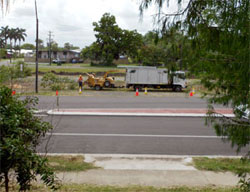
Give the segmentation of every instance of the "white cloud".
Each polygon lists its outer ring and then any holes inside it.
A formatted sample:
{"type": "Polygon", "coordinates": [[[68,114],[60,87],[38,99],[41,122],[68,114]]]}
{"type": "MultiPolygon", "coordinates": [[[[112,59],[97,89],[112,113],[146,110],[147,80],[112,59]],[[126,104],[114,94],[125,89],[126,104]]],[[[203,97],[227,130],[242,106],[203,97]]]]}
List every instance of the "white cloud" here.
{"type": "MultiPolygon", "coordinates": [[[[39,20],[39,38],[44,40],[45,43],[48,38],[48,32],[53,31],[53,38],[61,47],[65,42],[69,42],[82,48],[85,46],[90,44],[95,41],[92,23],[99,21],[101,17],[104,13],[108,12],[115,16],[118,24],[121,28],[132,30],[136,29],[140,33],[144,34],[148,31],[153,29],[153,21],[151,16],[155,10],[152,8],[148,11],[146,11],[142,21],[140,21],[138,0],[93,0],[89,1],[79,0],[37,0],[39,20]]],[[[27,35],[26,42],[33,43],[35,42],[35,15],[34,0],[16,0],[13,4],[11,3],[9,12],[2,18],[0,18],[1,26],[9,25],[11,27],[20,27],[26,29],[27,35]]]]}

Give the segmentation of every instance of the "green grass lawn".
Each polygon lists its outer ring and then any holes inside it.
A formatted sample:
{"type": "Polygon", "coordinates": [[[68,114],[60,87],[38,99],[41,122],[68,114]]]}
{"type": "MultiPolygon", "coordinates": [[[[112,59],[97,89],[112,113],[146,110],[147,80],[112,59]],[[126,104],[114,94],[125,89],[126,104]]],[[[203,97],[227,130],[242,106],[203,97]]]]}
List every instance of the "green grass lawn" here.
{"type": "MultiPolygon", "coordinates": [[[[91,185],[81,184],[83,185],[77,184],[72,184],[70,185],[62,185],[60,189],[57,191],[62,192],[239,192],[241,191],[237,188],[226,188],[206,187],[202,187],[204,188],[198,187],[182,187],[162,188],[149,187],[137,186],[117,187],[109,186],[101,186],[91,185]]],[[[44,186],[32,186],[30,192],[49,192],[50,190],[44,186]]],[[[10,187],[10,192],[17,192],[18,188],[15,186],[10,187]]],[[[0,191],[4,191],[3,188],[0,187],[0,191]]]]}
{"type": "Polygon", "coordinates": [[[69,172],[73,171],[76,172],[81,171],[85,171],[90,169],[94,169],[98,168],[93,165],[94,164],[84,162],[84,157],[82,156],[48,156],[49,164],[49,166],[56,172],[69,172]]]}
{"type": "MultiPolygon", "coordinates": [[[[51,66],[53,67],[47,66],[42,66],[44,67],[39,67],[39,72],[48,73],[53,71],[57,73],[63,72],[64,73],[90,73],[105,72],[113,70],[114,71],[117,73],[125,73],[125,69],[106,67],[84,67],[74,68],[59,66],[51,66]]],[[[32,71],[32,73],[35,73],[35,66],[31,66],[33,67],[30,67],[32,71]]]]}
{"type": "Polygon", "coordinates": [[[193,158],[193,163],[195,167],[196,168],[200,170],[205,170],[219,172],[229,171],[234,173],[238,173],[242,171],[246,171],[246,172],[250,173],[250,161],[249,159],[244,162],[242,162],[242,160],[237,158],[233,159],[229,158],[213,158],[201,157],[203,158],[198,157],[197,158],[193,158]]]}

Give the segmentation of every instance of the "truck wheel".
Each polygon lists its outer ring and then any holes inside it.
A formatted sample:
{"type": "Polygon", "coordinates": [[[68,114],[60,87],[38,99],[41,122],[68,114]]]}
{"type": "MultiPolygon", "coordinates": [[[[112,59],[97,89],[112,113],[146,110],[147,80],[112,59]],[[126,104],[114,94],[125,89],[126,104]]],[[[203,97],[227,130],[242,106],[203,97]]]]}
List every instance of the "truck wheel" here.
{"type": "Polygon", "coordinates": [[[100,91],[98,90],[102,90],[101,89],[100,85],[96,85],[95,88],[95,90],[100,91]]]}
{"type": "Polygon", "coordinates": [[[106,87],[110,87],[110,82],[109,81],[105,81],[104,86],[106,87]]]}
{"type": "Polygon", "coordinates": [[[175,88],[174,86],[174,91],[179,92],[183,91],[182,90],[182,87],[180,86],[176,86],[175,88]]]}

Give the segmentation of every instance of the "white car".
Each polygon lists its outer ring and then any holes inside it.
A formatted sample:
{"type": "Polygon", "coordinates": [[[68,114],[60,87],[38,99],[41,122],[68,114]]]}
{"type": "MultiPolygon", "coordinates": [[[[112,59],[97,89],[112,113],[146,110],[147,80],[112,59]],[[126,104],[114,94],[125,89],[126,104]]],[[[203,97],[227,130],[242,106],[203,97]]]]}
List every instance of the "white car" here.
{"type": "Polygon", "coordinates": [[[66,62],[63,60],[57,59],[55,59],[51,62],[59,64],[64,63],[66,62]]]}

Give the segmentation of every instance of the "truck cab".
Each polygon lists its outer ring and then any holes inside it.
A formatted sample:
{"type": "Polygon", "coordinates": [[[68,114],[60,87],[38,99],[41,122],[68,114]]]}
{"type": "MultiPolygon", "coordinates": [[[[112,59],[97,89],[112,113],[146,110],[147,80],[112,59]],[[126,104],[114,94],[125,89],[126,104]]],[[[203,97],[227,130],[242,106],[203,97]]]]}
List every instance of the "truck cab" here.
{"type": "Polygon", "coordinates": [[[178,92],[182,90],[183,88],[187,88],[187,83],[185,75],[185,72],[183,71],[175,71],[173,74],[173,83],[172,81],[173,90],[178,92]]]}

